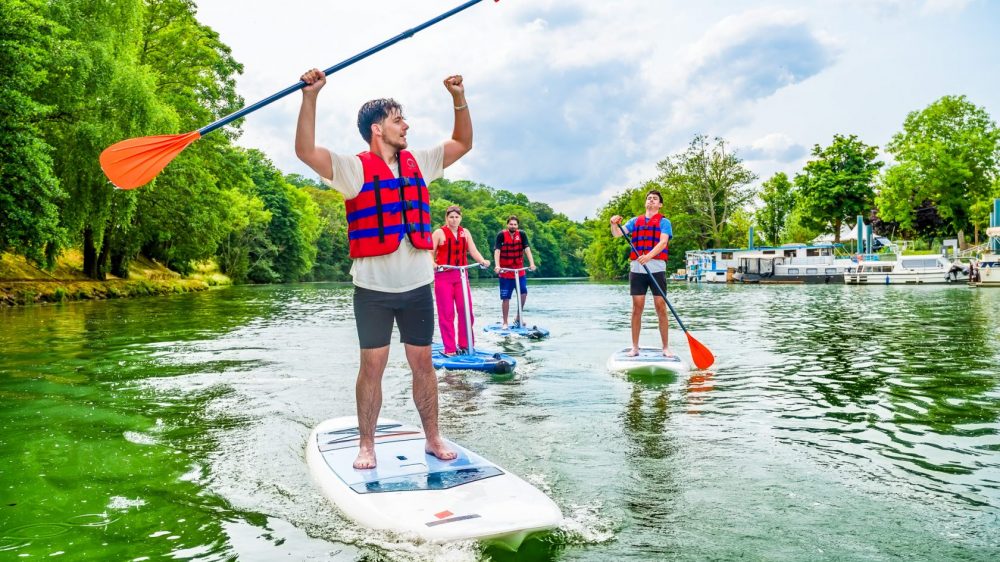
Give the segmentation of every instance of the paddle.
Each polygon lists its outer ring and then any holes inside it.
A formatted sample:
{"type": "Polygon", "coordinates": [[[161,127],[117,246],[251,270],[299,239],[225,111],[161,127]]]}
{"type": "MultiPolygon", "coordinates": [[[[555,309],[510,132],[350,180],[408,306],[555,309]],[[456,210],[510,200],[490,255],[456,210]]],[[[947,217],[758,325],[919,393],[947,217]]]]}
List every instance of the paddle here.
{"type": "Polygon", "coordinates": [[[523,310],[520,295],[520,272],[529,270],[531,268],[506,268],[500,267],[500,273],[507,272],[511,272],[515,274],[514,279],[514,289],[512,295],[517,304],[517,323],[519,328],[525,328],[525,323],[523,317],[523,310]]]}
{"type": "MultiPolygon", "coordinates": [[[[105,149],[99,158],[102,169],[112,184],[121,189],[134,189],[149,182],[174,158],[189,145],[201,137],[306,86],[304,80],[251,105],[245,107],[202,128],[185,134],[149,136],[121,141],[105,149]]],[[[384,49],[401,40],[412,36],[418,32],[478,3],[483,0],[471,0],[466,3],[421,24],[329,68],[324,71],[327,76],[384,49]]]]}
{"type": "MultiPolygon", "coordinates": [[[[715,360],[714,356],[710,350],[692,336],[687,330],[676,311],[650,270],[646,264],[641,264],[652,282],[657,291],[664,300],[668,306],[675,319],[687,338],[693,362],[699,369],[704,370],[711,366],[715,360]]],[[[623,238],[627,241],[633,253],[634,252],[638,257],[639,253],[635,248],[630,239],[630,234],[624,227],[624,225],[618,224],[619,227],[623,234],[623,238]]]]}

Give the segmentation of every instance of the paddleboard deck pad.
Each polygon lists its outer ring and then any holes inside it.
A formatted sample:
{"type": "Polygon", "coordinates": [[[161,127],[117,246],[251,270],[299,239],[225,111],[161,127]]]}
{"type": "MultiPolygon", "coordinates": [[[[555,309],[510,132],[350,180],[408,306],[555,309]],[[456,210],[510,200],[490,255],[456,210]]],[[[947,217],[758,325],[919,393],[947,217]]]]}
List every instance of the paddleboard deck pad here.
{"type": "Polygon", "coordinates": [[[620,372],[635,375],[660,375],[685,373],[689,371],[689,366],[675,354],[664,355],[661,348],[641,347],[637,356],[629,356],[630,347],[613,353],[608,360],[608,369],[613,372],[620,372]]]}
{"type": "Polygon", "coordinates": [[[435,369],[445,368],[451,370],[472,370],[483,371],[498,374],[507,374],[512,372],[516,366],[516,361],[513,357],[501,353],[476,350],[472,353],[457,354],[452,356],[444,355],[443,345],[439,343],[432,343],[432,361],[435,369]]]}
{"type": "Polygon", "coordinates": [[[324,421],[313,430],[307,443],[306,458],[311,475],[326,497],[350,518],[367,527],[386,530],[432,542],[460,540],[479,540],[516,550],[528,535],[558,527],[562,517],[559,507],[543,493],[520,478],[466,448],[449,441],[449,445],[459,456],[447,462],[425,452],[425,435],[419,427],[383,418],[378,419],[375,437],[377,467],[363,470],[353,469],[353,463],[359,451],[357,417],[349,416],[324,421]]]}
{"type": "Polygon", "coordinates": [[[549,336],[549,330],[535,326],[521,326],[515,323],[511,325],[506,329],[502,328],[502,323],[495,323],[484,327],[484,332],[513,336],[525,337],[531,339],[542,339],[549,336]]]}

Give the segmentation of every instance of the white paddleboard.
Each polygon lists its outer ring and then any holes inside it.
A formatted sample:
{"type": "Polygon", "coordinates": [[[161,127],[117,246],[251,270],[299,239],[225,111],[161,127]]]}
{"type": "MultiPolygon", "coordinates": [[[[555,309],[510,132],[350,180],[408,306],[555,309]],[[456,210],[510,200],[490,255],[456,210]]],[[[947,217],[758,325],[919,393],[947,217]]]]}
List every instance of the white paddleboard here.
{"type": "Polygon", "coordinates": [[[425,435],[420,427],[382,418],[378,420],[375,439],[377,465],[375,469],[357,470],[352,467],[358,452],[357,417],[349,416],[324,421],[314,429],[307,442],[306,457],[311,475],[327,497],[347,516],[365,526],[418,537],[426,541],[481,540],[516,550],[524,539],[531,534],[556,528],[562,519],[561,511],[549,497],[522,479],[467,449],[449,441],[449,445],[460,454],[455,460],[443,461],[425,452],[425,435]]]}
{"type": "Polygon", "coordinates": [[[668,355],[664,355],[661,348],[640,347],[638,355],[631,357],[627,355],[632,349],[629,347],[616,352],[609,357],[607,365],[610,371],[637,375],[658,375],[681,374],[689,372],[689,366],[678,356],[672,352],[668,355]]]}

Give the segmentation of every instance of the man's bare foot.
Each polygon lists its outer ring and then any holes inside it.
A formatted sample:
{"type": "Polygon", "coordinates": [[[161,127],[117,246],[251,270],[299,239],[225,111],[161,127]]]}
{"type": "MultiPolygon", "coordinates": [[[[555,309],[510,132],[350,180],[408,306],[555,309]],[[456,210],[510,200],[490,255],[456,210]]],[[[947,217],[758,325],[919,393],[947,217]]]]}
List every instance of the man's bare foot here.
{"type": "Polygon", "coordinates": [[[448,447],[443,440],[439,439],[434,440],[428,439],[425,445],[425,452],[434,456],[442,460],[452,460],[458,457],[457,452],[448,447]]]}
{"type": "Polygon", "coordinates": [[[376,460],[375,453],[373,448],[361,448],[358,455],[353,464],[353,468],[360,470],[375,468],[376,466],[376,460]]]}
{"type": "Polygon", "coordinates": [[[673,355],[673,353],[667,348],[669,347],[664,347],[662,351],[663,355],[667,357],[672,357],[673,355]]]}
{"type": "Polygon", "coordinates": [[[632,357],[638,356],[639,352],[638,348],[634,347],[627,353],[627,356],[632,357]]]}
{"type": "Polygon", "coordinates": [[[502,324],[501,330],[507,330],[509,329],[507,324],[502,324]]]}

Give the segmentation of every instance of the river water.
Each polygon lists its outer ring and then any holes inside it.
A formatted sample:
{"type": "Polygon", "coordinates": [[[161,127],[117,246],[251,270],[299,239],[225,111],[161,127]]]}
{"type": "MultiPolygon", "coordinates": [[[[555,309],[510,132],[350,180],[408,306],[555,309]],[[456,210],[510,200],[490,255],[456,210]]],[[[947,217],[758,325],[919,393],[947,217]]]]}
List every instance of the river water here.
{"type": "MultiPolygon", "coordinates": [[[[354,382],[358,361],[350,286],[333,284],[226,288],[203,294],[0,309],[0,560],[348,560],[998,560],[1000,544],[1000,291],[959,286],[670,286],[671,299],[688,327],[718,358],[711,371],[670,379],[631,379],[606,372],[607,357],[628,343],[628,294],[624,284],[533,281],[526,320],[551,330],[552,338],[538,342],[480,338],[477,345],[513,353],[521,361],[512,380],[471,373],[439,372],[443,433],[525,478],[552,496],[566,517],[559,531],[527,543],[517,555],[469,544],[424,545],[361,528],[341,516],[310,482],[304,459],[304,443],[313,425],[329,417],[354,414],[354,382]]],[[[405,360],[397,342],[384,378],[384,416],[417,423],[405,360]]],[[[480,325],[497,320],[499,307],[495,285],[483,282],[472,289],[480,325]]],[[[656,345],[654,314],[646,314],[643,344],[656,345]]],[[[671,347],[688,358],[686,340],[672,323],[671,347]]]]}

